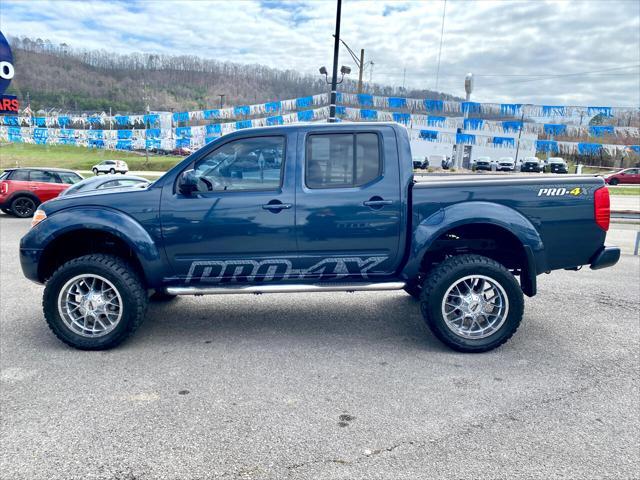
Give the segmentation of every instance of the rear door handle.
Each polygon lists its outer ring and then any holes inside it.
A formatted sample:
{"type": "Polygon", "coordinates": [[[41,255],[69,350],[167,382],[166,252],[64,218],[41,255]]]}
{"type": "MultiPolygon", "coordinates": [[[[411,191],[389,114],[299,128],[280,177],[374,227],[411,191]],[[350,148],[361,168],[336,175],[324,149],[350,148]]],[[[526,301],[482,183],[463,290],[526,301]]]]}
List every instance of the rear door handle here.
{"type": "Polygon", "coordinates": [[[266,210],[274,211],[276,212],[285,209],[291,209],[293,204],[276,202],[262,205],[262,208],[266,210]]]}
{"type": "Polygon", "coordinates": [[[363,202],[364,207],[365,206],[372,207],[380,207],[393,204],[393,200],[384,200],[380,199],[382,200],[370,200],[363,202]]]}

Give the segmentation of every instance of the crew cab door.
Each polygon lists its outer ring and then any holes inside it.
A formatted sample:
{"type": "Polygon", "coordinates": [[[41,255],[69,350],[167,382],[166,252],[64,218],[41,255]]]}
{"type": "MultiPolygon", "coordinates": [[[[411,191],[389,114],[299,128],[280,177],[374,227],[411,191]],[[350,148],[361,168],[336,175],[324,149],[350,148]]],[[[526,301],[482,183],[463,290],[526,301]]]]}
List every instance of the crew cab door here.
{"type": "Polygon", "coordinates": [[[271,135],[234,136],[210,150],[203,149],[203,153],[185,170],[192,169],[197,181],[196,191],[188,195],[181,193],[175,183],[170,182],[163,187],[161,206],[161,225],[166,254],[178,280],[188,283],[204,282],[250,281],[258,277],[271,277],[286,266],[286,261],[267,263],[267,259],[296,257],[296,243],[294,225],[295,203],[295,190],[293,186],[295,167],[295,137],[287,132],[271,135]]]}
{"type": "Polygon", "coordinates": [[[296,215],[299,261],[310,279],[317,275],[320,279],[366,278],[392,274],[399,264],[401,255],[401,232],[406,223],[401,199],[399,161],[395,131],[390,127],[355,127],[352,132],[343,125],[334,131],[325,128],[315,131],[311,128],[299,136],[298,153],[299,161],[296,202],[296,215]]]}

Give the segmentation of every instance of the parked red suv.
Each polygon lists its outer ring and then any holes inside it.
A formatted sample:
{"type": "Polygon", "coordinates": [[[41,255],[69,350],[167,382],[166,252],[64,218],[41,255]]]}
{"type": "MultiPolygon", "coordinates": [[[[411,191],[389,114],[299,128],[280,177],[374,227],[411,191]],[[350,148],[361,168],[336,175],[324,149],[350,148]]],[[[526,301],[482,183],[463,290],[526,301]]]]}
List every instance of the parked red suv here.
{"type": "Polygon", "coordinates": [[[50,168],[15,168],[5,170],[0,176],[0,208],[3,212],[24,218],[33,216],[38,205],[43,202],[56,197],[65,189],[83,179],[80,175],[70,170],[50,168]]]}
{"type": "Polygon", "coordinates": [[[626,184],[640,184],[640,168],[629,168],[610,174],[605,175],[604,178],[606,183],[611,185],[626,184]]]}

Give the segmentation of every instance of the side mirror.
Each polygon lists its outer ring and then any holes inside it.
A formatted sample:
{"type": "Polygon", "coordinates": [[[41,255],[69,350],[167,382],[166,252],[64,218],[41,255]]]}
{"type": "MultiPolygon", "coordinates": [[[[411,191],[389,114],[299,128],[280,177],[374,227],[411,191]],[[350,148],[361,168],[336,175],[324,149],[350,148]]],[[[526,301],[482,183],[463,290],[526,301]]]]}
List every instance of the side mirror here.
{"type": "Polygon", "coordinates": [[[180,193],[186,196],[191,196],[194,192],[198,190],[198,180],[193,169],[183,171],[181,175],[178,184],[178,189],[180,193]]]}

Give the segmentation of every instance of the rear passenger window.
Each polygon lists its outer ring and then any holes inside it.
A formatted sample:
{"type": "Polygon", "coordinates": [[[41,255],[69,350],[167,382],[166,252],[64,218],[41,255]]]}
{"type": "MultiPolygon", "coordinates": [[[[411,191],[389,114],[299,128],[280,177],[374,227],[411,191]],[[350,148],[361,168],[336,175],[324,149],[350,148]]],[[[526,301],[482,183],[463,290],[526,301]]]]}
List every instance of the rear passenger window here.
{"type": "Polygon", "coordinates": [[[29,177],[30,181],[35,182],[56,183],[60,183],[56,175],[49,172],[44,171],[32,170],[29,177]]]}
{"type": "Polygon", "coordinates": [[[19,181],[29,181],[29,171],[27,170],[15,170],[11,175],[10,180],[19,181]]]}
{"type": "Polygon", "coordinates": [[[308,188],[316,189],[325,188],[345,188],[361,186],[379,177],[382,171],[378,137],[375,133],[360,133],[358,134],[344,134],[310,135],[307,140],[306,150],[305,183],[308,188]]]}

